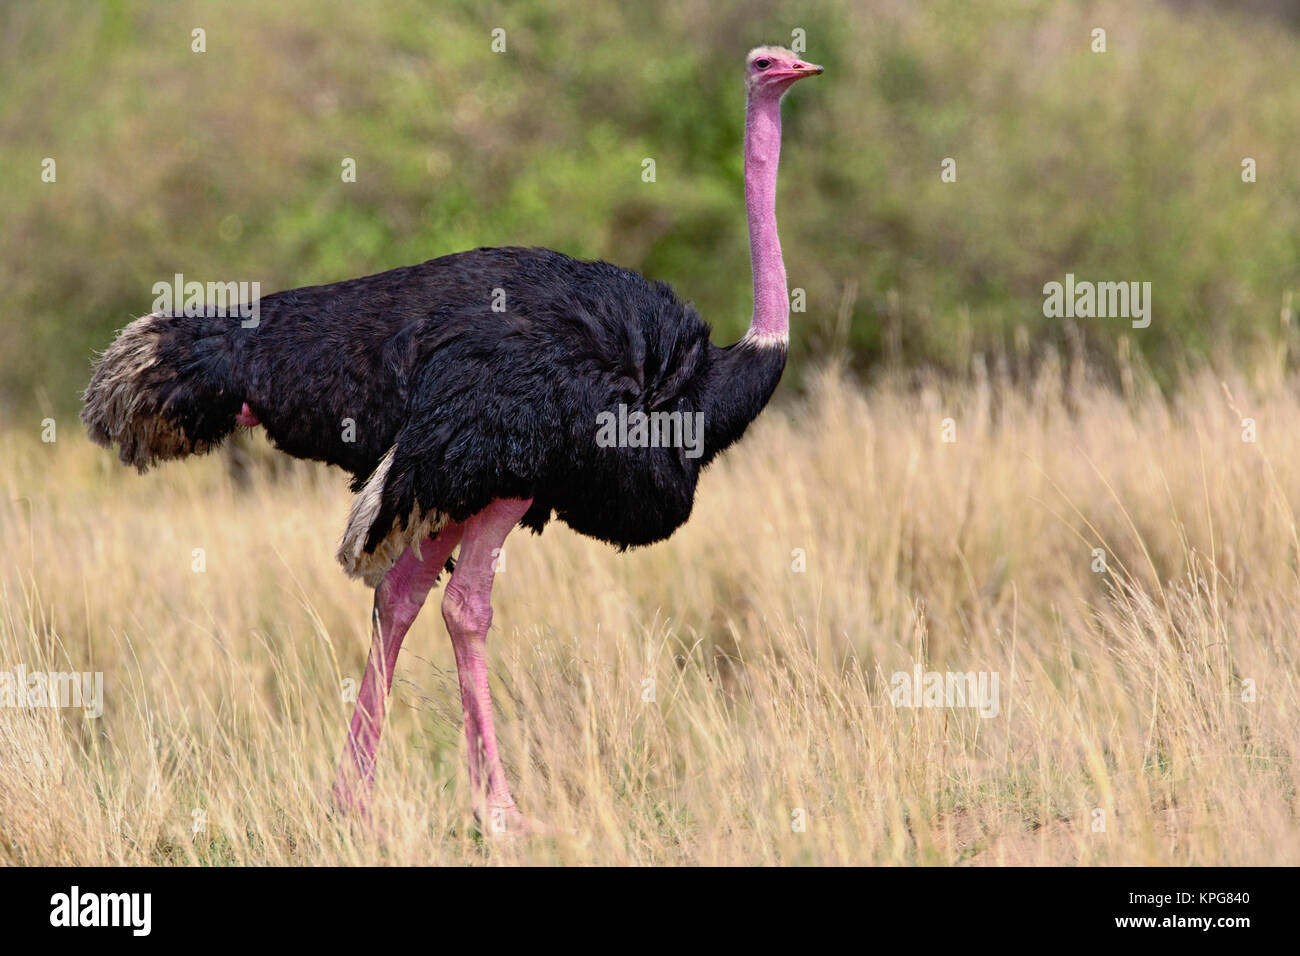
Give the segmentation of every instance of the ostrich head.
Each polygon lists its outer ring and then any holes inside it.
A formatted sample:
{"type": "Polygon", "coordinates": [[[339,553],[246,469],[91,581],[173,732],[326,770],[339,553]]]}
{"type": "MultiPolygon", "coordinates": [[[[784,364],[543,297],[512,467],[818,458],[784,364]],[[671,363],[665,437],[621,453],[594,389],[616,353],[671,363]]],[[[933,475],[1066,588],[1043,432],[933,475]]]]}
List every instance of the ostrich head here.
{"type": "Polygon", "coordinates": [[[817,75],[823,72],[823,67],[805,61],[789,49],[778,46],[762,46],[751,50],[746,59],[746,89],[749,96],[764,95],[780,98],[794,82],[804,77],[817,75]]]}

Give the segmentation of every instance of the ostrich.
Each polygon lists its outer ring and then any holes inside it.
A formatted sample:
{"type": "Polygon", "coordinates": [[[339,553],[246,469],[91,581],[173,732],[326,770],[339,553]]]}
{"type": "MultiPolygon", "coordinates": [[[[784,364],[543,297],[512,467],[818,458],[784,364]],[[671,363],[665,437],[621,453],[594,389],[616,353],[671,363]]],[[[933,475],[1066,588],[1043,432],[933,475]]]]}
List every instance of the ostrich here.
{"type": "Polygon", "coordinates": [[[823,71],[782,46],[762,46],[746,56],[745,194],[753,276],[753,320],[742,340],[721,349],[710,342],[710,327],[666,285],[604,262],[585,262],[541,248],[480,248],[361,278],[262,296],[255,326],[234,317],[158,312],[131,322],[100,357],[84,395],[82,417],[91,438],[142,472],[158,461],[207,452],[238,427],[262,426],[275,446],[291,455],[335,464],[352,474],[355,497],[337,556],[347,574],[373,587],[372,643],[334,787],[334,802],[342,811],[368,812],[378,742],[401,642],[444,569],[450,573],[440,607],[454,650],[462,701],[475,815],[490,814],[494,832],[532,829],[510,794],[495,738],[485,651],[496,555],[516,525],[539,533],[554,515],[578,532],[626,548],[664,540],[689,518],[700,470],[741,436],[775,391],[787,358],[789,307],[775,212],[782,97],[797,80],[823,71]],[[634,448],[597,440],[601,416],[617,410],[702,416],[703,434],[698,449],[660,442],[634,448]]]}

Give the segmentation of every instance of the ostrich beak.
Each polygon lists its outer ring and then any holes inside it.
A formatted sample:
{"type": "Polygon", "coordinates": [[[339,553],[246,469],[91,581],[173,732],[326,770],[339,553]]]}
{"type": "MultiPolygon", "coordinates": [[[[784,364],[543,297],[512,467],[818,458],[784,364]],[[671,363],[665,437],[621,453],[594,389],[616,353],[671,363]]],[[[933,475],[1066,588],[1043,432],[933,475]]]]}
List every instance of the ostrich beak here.
{"type": "Polygon", "coordinates": [[[788,68],[780,71],[773,71],[767,75],[774,77],[778,77],[782,80],[795,80],[824,73],[824,67],[803,61],[797,61],[788,68]]]}

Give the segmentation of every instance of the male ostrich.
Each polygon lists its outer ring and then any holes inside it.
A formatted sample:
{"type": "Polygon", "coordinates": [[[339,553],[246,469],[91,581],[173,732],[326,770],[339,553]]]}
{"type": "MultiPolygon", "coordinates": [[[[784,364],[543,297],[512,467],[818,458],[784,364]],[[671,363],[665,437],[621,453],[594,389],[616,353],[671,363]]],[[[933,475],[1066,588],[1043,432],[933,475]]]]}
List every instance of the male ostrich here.
{"type": "Polygon", "coordinates": [[[129,324],[100,358],[84,396],[83,420],[91,437],[143,472],[158,461],[209,451],[238,426],[263,426],[274,445],[291,455],[335,464],[352,473],[355,499],[337,556],[347,573],[374,587],[373,641],[335,786],[335,801],[342,809],[367,809],[386,702],[402,640],[444,568],[452,570],[441,605],[457,663],[476,815],[491,814],[496,829],[528,829],[509,792],[495,738],[485,655],[496,554],[516,524],[539,533],[553,514],[577,531],[623,548],[665,540],[690,516],[699,470],[742,435],[775,391],[787,357],[788,293],[775,216],[781,99],[795,81],[823,71],[783,47],[767,46],[751,50],[746,61],[745,189],[755,300],[750,328],[741,341],[721,349],[710,342],[708,325],[666,285],[603,262],[585,262],[539,248],[481,248],[362,278],[267,295],[254,328],[234,317],[153,313],[129,324]],[[597,440],[598,417],[624,404],[627,412],[703,414],[703,447],[611,447],[597,440]]]}

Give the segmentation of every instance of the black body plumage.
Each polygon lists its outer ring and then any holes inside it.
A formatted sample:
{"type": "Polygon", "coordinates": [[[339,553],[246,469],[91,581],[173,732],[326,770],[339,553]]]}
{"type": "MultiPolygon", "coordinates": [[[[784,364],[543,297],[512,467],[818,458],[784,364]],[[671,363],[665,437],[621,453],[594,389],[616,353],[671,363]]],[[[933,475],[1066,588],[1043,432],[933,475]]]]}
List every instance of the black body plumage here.
{"type": "Polygon", "coordinates": [[[367,553],[413,514],[436,512],[461,521],[498,498],[531,498],[535,502],[521,523],[539,532],[553,513],[581,533],[624,547],[663,540],[688,518],[700,469],[739,437],[768,401],[783,371],[786,348],[743,341],[722,349],[709,343],[709,326],[666,285],[604,262],[585,262],[545,249],[481,248],[362,278],[262,296],[256,328],[244,328],[237,317],[149,315],[130,326],[101,359],[87,392],[83,418],[97,442],[119,445],[122,459],[143,469],[157,460],[210,449],[232,431],[245,401],[277,446],[291,455],[336,464],[354,475],[353,490],[361,491],[391,451],[365,543],[367,553]],[[631,411],[703,413],[703,446],[695,454],[682,447],[602,447],[597,441],[599,414],[631,411]]]}

